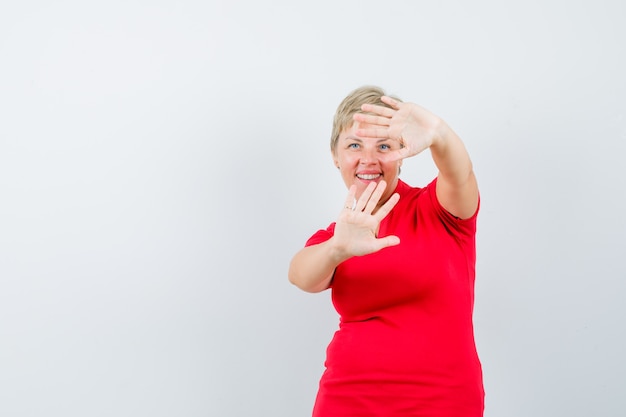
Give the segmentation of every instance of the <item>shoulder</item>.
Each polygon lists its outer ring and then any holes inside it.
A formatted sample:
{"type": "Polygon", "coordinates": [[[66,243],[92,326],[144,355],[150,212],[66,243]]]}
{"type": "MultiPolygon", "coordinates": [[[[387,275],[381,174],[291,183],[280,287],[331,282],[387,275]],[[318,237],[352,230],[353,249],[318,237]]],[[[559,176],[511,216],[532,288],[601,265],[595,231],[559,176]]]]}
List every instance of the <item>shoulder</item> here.
{"type": "Polygon", "coordinates": [[[336,222],[332,222],[326,229],[321,229],[314,233],[306,242],[305,246],[310,246],[322,243],[326,241],[332,237],[334,233],[335,223],[336,222]]]}
{"type": "Polygon", "coordinates": [[[434,222],[442,224],[449,233],[456,235],[473,235],[476,231],[476,221],[478,213],[478,208],[472,217],[467,219],[461,219],[453,215],[442,206],[437,197],[436,186],[437,188],[437,178],[435,178],[429,184],[422,188],[416,187],[412,187],[403,182],[399,182],[397,191],[406,205],[402,208],[404,212],[413,212],[423,221],[434,222]]]}
{"type": "Polygon", "coordinates": [[[402,211],[407,211],[411,212],[420,206],[428,203],[428,195],[435,192],[435,181],[432,182],[425,187],[414,187],[409,185],[401,180],[399,180],[395,192],[400,195],[400,200],[398,204],[402,209],[402,211]]]}

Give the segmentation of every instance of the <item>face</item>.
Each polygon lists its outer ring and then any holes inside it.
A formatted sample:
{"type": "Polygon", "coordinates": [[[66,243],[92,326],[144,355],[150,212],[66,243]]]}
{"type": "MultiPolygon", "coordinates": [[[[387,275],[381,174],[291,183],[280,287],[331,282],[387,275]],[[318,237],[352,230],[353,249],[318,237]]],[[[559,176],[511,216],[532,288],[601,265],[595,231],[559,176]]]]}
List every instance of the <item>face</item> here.
{"type": "Polygon", "coordinates": [[[389,152],[399,149],[399,144],[395,141],[388,139],[365,138],[357,136],[354,132],[358,129],[370,127],[364,123],[354,122],[352,126],[341,133],[333,154],[334,163],[340,170],[344,182],[349,189],[355,183],[357,187],[356,196],[357,200],[369,183],[384,180],[387,186],[378,206],[382,206],[393,193],[397,185],[399,172],[402,161],[388,161],[389,152]]]}

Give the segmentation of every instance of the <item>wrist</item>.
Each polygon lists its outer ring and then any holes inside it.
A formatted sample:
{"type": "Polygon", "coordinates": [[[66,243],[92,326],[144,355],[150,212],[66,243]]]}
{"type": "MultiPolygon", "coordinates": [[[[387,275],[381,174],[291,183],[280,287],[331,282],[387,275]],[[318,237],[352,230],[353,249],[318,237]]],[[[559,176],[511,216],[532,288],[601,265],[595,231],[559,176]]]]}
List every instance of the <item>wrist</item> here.
{"type": "Polygon", "coordinates": [[[432,139],[431,148],[437,149],[441,149],[445,148],[454,134],[449,126],[441,119],[437,118],[436,122],[433,124],[432,131],[432,139]]]}
{"type": "Polygon", "coordinates": [[[333,236],[327,241],[328,245],[328,256],[332,263],[336,266],[343,262],[351,257],[348,252],[344,245],[337,240],[336,236],[333,236]]]}

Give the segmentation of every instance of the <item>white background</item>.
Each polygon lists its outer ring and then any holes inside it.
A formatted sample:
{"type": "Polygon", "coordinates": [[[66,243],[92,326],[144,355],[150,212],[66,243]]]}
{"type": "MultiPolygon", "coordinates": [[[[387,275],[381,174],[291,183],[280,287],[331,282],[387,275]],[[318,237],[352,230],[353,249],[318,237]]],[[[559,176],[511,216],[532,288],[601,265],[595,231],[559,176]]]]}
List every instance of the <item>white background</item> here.
{"type": "MultiPolygon", "coordinates": [[[[341,208],[346,191],[329,155],[330,120],[341,98],[362,84],[376,84],[443,117],[464,140],[474,162],[481,189],[475,319],[477,344],[484,368],[487,417],[621,416],[626,408],[626,312],[625,221],[626,89],[626,3],[620,0],[466,1],[150,1],[3,1],[0,14],[0,416],[310,416],[327,344],[338,323],[327,293],[308,295],[287,283],[288,260],[317,229],[328,226],[341,208]]],[[[421,187],[437,174],[427,152],[404,163],[402,179],[421,187]]]]}

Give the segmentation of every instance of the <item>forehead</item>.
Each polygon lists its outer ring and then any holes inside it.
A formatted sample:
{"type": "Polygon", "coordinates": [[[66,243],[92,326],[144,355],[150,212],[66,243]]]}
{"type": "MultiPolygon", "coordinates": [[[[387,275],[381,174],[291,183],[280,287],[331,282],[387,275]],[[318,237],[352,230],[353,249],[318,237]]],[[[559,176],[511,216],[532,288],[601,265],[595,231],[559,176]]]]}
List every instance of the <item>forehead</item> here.
{"type": "Polygon", "coordinates": [[[342,130],[339,136],[339,140],[350,138],[369,139],[367,138],[363,138],[355,134],[357,129],[363,129],[372,128],[376,126],[367,123],[363,123],[355,121],[353,123],[342,130]]]}

